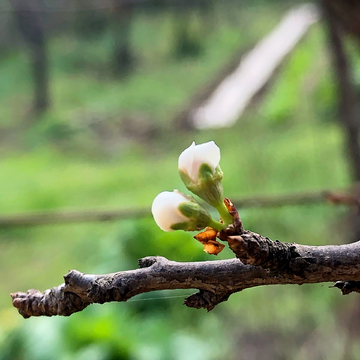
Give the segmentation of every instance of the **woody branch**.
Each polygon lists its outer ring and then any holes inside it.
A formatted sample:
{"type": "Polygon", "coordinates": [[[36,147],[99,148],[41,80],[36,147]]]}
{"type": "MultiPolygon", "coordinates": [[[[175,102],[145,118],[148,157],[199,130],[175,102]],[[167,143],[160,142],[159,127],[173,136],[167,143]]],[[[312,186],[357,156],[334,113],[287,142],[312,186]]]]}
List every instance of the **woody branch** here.
{"type": "Polygon", "coordinates": [[[12,294],[13,304],[24,318],[35,316],[52,316],[57,315],[68,316],[85,308],[92,303],[118,302],[125,301],[136,295],[156,290],[175,289],[198,289],[198,292],[185,299],[185,305],[190,307],[212,309],[219,303],[227,300],[230,295],[245,289],[257,286],[279,284],[296,284],[332,282],[346,294],[352,291],[359,291],[360,277],[360,242],[345,245],[313,246],[276,242],[250,231],[242,231],[242,235],[232,235],[230,231],[221,234],[239,259],[198,262],[174,262],[162,257],[147,257],[139,260],[140,269],[119,272],[105,275],[87,275],[73,269],[64,276],[65,283],[44,292],[32,290],[12,294]]]}

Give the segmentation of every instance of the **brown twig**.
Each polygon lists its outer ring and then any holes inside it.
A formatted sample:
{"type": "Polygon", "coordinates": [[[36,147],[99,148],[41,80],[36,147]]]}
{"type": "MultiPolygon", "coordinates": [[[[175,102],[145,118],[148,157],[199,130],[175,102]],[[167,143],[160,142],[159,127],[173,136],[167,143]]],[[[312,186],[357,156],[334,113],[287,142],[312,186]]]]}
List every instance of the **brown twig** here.
{"type": "Polygon", "coordinates": [[[238,259],[188,263],[181,263],[170,261],[162,257],[148,257],[139,260],[140,269],[120,272],[104,275],[88,275],[72,269],[64,278],[65,283],[44,292],[31,289],[25,293],[19,292],[11,294],[13,305],[24,318],[35,316],[51,316],[58,315],[67,316],[82,310],[92,303],[102,303],[114,301],[125,301],[136,295],[156,290],[175,289],[196,289],[200,291],[185,299],[185,306],[197,308],[206,308],[209,312],[219,303],[227,300],[232,293],[260,285],[316,283],[330,281],[337,281],[334,287],[340,288],[344,294],[354,291],[358,291],[360,282],[360,241],[352,244],[333,246],[311,246],[283,243],[277,240],[275,242],[259,234],[244,229],[237,210],[230,200],[226,198],[224,202],[233,219],[233,224],[220,232],[210,228],[195,238],[208,246],[210,238],[212,245],[217,244],[224,247],[216,241],[216,237],[227,243],[238,259]]]}
{"type": "Polygon", "coordinates": [[[269,239],[247,230],[243,235],[230,236],[239,247],[235,247],[229,242],[230,246],[240,259],[182,263],[170,261],[162,257],[147,257],[139,261],[140,269],[125,271],[104,275],[87,275],[72,269],[65,277],[65,283],[44,292],[32,290],[12,294],[13,304],[24,318],[35,316],[69,315],[82,310],[92,303],[103,303],[113,301],[125,301],[136,295],[156,290],[173,289],[196,289],[200,291],[185,300],[185,304],[190,307],[212,309],[219,303],[226,300],[232,294],[251,287],[276,284],[296,284],[334,282],[340,279],[344,281],[360,281],[360,242],[336,246],[311,246],[273,242],[269,239]]]}
{"type": "MultiPolygon", "coordinates": [[[[345,205],[351,207],[355,207],[360,215],[360,200],[357,194],[353,195],[336,193],[329,193],[325,195],[327,199],[327,200],[335,205],[345,205]]],[[[359,189],[357,189],[358,193],[359,189]]]]}

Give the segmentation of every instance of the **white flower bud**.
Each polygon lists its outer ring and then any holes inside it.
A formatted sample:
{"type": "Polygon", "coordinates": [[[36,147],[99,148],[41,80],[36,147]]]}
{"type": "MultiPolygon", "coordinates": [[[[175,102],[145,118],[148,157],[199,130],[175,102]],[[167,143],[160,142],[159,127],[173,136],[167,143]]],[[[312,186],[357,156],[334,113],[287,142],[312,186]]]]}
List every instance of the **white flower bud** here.
{"type": "Polygon", "coordinates": [[[219,165],[220,157],[220,148],[212,141],[203,144],[197,145],[193,142],[190,147],[186,149],[180,154],[178,164],[179,172],[182,180],[188,189],[208,203],[216,208],[223,206],[223,195],[222,182],[223,174],[219,165]]]}
{"type": "Polygon", "coordinates": [[[232,216],[229,213],[223,201],[224,200],[222,184],[223,174],[219,164],[220,160],[220,148],[212,141],[206,143],[197,145],[193,142],[190,147],[184,150],[179,156],[178,165],[180,176],[187,189],[201,198],[209,204],[215,207],[221,215],[224,224],[228,225],[233,222],[232,216]]]}
{"type": "Polygon", "coordinates": [[[171,226],[174,224],[183,222],[189,219],[181,213],[178,208],[179,204],[183,203],[188,201],[188,199],[180,193],[164,191],[157,195],[152,204],[151,210],[154,218],[157,224],[162,230],[167,231],[172,231],[171,226]]]}
{"type": "Polygon", "coordinates": [[[153,202],[151,210],[154,218],[158,226],[165,231],[169,231],[181,229],[187,231],[191,231],[200,230],[208,226],[212,219],[209,213],[191,197],[187,197],[183,194],[177,191],[171,192],[165,191],[156,196],[153,202]]]}
{"type": "Polygon", "coordinates": [[[179,170],[186,174],[192,181],[192,182],[197,183],[199,180],[199,174],[200,168],[204,163],[208,165],[214,173],[216,168],[219,164],[220,160],[220,150],[218,146],[213,141],[209,142],[197,145],[196,146],[194,142],[186,149],[180,154],[178,162],[178,166],[179,170]]]}

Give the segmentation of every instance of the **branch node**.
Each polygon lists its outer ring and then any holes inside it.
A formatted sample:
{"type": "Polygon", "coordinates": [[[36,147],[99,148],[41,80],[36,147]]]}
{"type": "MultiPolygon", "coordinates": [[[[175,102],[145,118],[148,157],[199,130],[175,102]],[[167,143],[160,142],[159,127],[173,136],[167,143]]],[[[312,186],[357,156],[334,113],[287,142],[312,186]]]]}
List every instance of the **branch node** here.
{"type": "Polygon", "coordinates": [[[159,256],[150,256],[146,257],[138,259],[138,263],[140,268],[146,268],[151,266],[155,264],[156,263],[163,263],[167,261],[168,261],[165,257],[159,256]]]}
{"type": "Polygon", "coordinates": [[[295,247],[291,244],[279,242],[279,240],[273,241],[268,238],[250,231],[246,231],[240,236],[228,236],[228,244],[235,254],[244,264],[248,265],[259,266],[266,269],[273,270],[280,270],[288,266],[292,257],[296,257],[296,254],[293,254],[295,247]]]}
{"type": "Polygon", "coordinates": [[[184,300],[184,305],[198,309],[203,308],[207,309],[208,312],[212,310],[219,303],[227,300],[231,294],[231,292],[222,292],[216,293],[206,290],[199,289],[199,292],[191,295],[184,300]]]}
{"type": "Polygon", "coordinates": [[[65,285],[70,287],[75,285],[79,283],[83,277],[84,275],[84,274],[76,270],[70,270],[64,277],[65,285]]]}

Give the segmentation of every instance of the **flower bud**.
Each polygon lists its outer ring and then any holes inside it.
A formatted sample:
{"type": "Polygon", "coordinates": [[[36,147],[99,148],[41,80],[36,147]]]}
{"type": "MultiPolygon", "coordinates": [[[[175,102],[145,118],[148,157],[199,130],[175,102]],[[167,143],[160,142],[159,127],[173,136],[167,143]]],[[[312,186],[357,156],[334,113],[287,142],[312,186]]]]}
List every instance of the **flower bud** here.
{"type": "Polygon", "coordinates": [[[171,192],[166,191],[161,193],[154,199],[151,210],[154,218],[157,224],[162,230],[167,231],[177,230],[194,231],[201,230],[210,224],[213,220],[207,210],[205,209],[192,198],[185,195],[177,191],[171,192]]]}
{"type": "Polygon", "coordinates": [[[197,145],[194,142],[180,154],[178,164],[179,172],[182,180],[189,190],[216,208],[222,206],[223,198],[223,190],[221,182],[223,177],[223,173],[219,165],[220,159],[220,148],[212,141],[197,145]]]}

